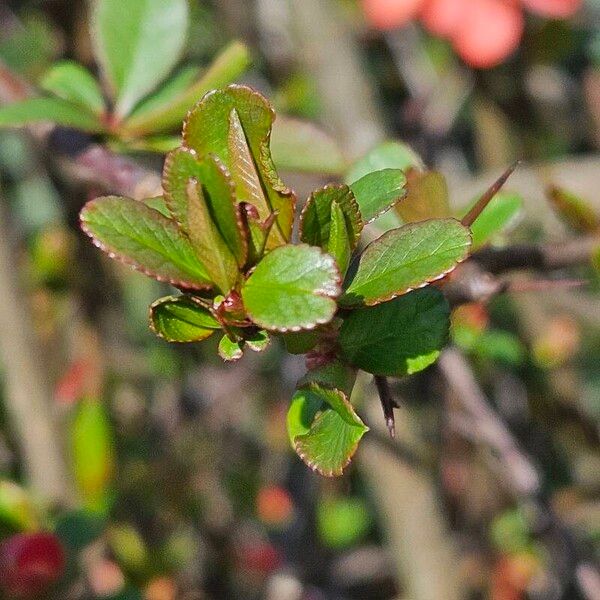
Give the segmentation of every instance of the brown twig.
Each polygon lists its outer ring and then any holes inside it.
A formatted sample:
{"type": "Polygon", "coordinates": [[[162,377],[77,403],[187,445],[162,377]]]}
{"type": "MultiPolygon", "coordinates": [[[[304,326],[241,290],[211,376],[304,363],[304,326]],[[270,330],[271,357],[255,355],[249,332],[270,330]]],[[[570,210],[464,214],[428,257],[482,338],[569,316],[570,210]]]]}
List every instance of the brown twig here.
{"type": "Polygon", "coordinates": [[[391,439],[395,437],[395,419],[393,411],[397,404],[392,394],[389,383],[386,377],[382,376],[375,376],[374,379],[378,392],[382,407],[385,421],[391,439]]]}

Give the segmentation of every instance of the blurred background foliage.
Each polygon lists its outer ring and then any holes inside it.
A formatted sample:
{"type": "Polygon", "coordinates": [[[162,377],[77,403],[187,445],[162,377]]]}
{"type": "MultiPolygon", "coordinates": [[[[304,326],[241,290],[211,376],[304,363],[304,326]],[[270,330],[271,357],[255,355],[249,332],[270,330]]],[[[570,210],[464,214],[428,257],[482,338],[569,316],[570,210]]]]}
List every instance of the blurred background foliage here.
{"type": "MultiPolygon", "coordinates": [[[[458,598],[594,600],[600,598],[600,428],[600,259],[566,270],[567,277],[589,281],[584,290],[517,291],[454,310],[452,344],[463,353],[496,415],[528,457],[542,481],[542,493],[529,495],[510,482],[503,459],[486,442],[486,433],[462,418],[440,368],[433,367],[411,380],[393,382],[399,399],[397,444],[384,438],[374,387],[368,377],[359,380],[355,399],[373,431],[345,477],[329,481],[310,472],[289,449],[285,426],[288,399],[303,371],[303,358],[287,355],[277,344],[230,367],[219,362],[213,349],[171,346],[154,337],[147,328],[147,306],[165,287],[99,256],[78,230],[77,213],[85,201],[101,192],[96,185],[70,181],[52,158],[55,144],[76,153],[91,140],[57,128],[43,148],[31,132],[0,130],[0,274],[2,395],[0,405],[0,553],[5,597],[167,600],[217,598],[319,599],[331,598],[437,600],[458,598]],[[63,486],[51,493],[31,486],[22,437],[36,438],[40,420],[51,419],[55,454],[46,461],[64,461],[63,486]],[[44,399],[30,422],[18,406],[24,394],[44,399]]],[[[477,176],[521,159],[526,163],[507,187],[525,199],[519,219],[493,243],[557,241],[597,235],[600,210],[600,2],[588,0],[568,19],[554,20],[527,12],[518,48],[492,69],[474,69],[456,54],[450,41],[431,35],[416,20],[378,30],[356,0],[190,0],[190,22],[183,64],[204,68],[231,40],[242,40],[251,50],[252,66],[238,80],[261,89],[281,113],[319,123],[331,142],[329,174],[283,174],[303,200],[307,191],[333,178],[384,138],[398,138],[414,147],[427,165],[445,173],[453,206],[466,206],[485,186],[477,176]]],[[[89,35],[87,3],[79,0],[16,0],[0,4],[0,100],[6,101],[6,70],[35,86],[57,58],[72,58],[95,72],[89,35]]],[[[147,147],[112,146],[148,169],[160,169],[162,157],[147,147]]]]}

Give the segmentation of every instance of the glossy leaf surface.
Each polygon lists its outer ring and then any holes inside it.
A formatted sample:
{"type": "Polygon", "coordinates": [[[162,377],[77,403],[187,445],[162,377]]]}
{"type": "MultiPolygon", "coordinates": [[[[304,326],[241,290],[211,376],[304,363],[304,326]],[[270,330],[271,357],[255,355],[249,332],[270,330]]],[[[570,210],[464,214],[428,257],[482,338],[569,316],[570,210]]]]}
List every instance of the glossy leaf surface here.
{"type": "Polygon", "coordinates": [[[406,177],[400,169],[384,169],[379,171],[375,171],[364,176],[350,185],[359,207],[362,219],[365,224],[369,223],[384,213],[405,197],[406,193],[406,177]]]}
{"type": "Polygon", "coordinates": [[[447,340],[449,328],[449,306],[442,293],[434,288],[429,287],[403,295],[393,300],[376,306],[354,310],[347,316],[340,330],[339,342],[343,359],[351,364],[372,374],[399,377],[418,372],[434,362],[447,340]]]}
{"type": "Polygon", "coordinates": [[[274,249],[261,260],[242,288],[242,296],[245,308],[252,321],[267,330],[286,331],[295,331],[314,328],[316,325],[330,321],[337,308],[335,300],[340,292],[340,281],[339,272],[332,257],[323,253],[317,248],[304,245],[287,245],[274,249]]]}
{"type": "Polygon", "coordinates": [[[341,306],[375,305],[401,295],[439,279],[451,271],[468,256],[471,240],[470,231],[455,219],[434,219],[410,224],[387,232],[368,246],[361,256],[355,273],[345,285],[346,291],[339,301],[341,306]]]}
{"type": "Polygon", "coordinates": [[[112,257],[131,266],[153,278],[178,286],[193,289],[204,289],[212,286],[206,270],[197,257],[189,240],[180,231],[175,222],[141,202],[126,198],[110,196],[96,199],[86,204],[80,215],[83,230],[91,237],[95,245],[112,257]]]}

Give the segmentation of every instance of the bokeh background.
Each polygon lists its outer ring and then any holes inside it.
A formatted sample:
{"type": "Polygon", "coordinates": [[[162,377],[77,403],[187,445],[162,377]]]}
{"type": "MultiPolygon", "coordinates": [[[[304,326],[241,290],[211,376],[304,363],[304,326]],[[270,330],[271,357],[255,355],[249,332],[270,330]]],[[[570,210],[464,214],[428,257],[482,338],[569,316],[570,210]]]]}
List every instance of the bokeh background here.
{"type": "MultiPolygon", "coordinates": [[[[409,380],[392,383],[398,400],[396,441],[388,440],[371,377],[360,376],[354,398],[371,429],[344,477],[326,480],[309,470],[288,447],[285,412],[305,361],[276,344],[231,366],[219,361],[213,344],[170,347],[147,328],[147,307],[166,287],[103,258],[79,230],[77,215],[84,202],[105,191],[71,159],[97,141],[61,128],[51,131],[0,130],[0,541],[0,588],[8,598],[192,600],[215,599],[596,600],[600,599],[600,303],[600,265],[586,260],[558,275],[587,282],[574,290],[545,286],[499,295],[486,304],[468,304],[455,312],[451,348],[440,364],[409,380]],[[17,593],[9,580],[17,569],[25,579],[17,593]]],[[[329,147],[322,161],[330,174],[282,173],[303,200],[311,189],[336,178],[339,161],[350,164],[384,139],[399,139],[415,148],[427,165],[445,174],[454,206],[467,204],[516,159],[524,161],[506,187],[522,196],[525,205],[517,224],[494,243],[562,243],[597,237],[600,206],[600,4],[597,0],[364,0],[190,0],[191,19],[183,64],[205,67],[228,42],[241,39],[251,49],[252,65],[238,80],[260,89],[281,113],[318,123],[329,147]],[[544,197],[550,184],[576,195],[592,225],[579,232],[544,197]]],[[[0,1],[0,103],[13,101],[15,80],[32,91],[55,59],[70,57],[95,70],[89,35],[89,6],[81,0],[0,1]]],[[[163,154],[128,150],[122,159],[159,173],[163,154]]]]}

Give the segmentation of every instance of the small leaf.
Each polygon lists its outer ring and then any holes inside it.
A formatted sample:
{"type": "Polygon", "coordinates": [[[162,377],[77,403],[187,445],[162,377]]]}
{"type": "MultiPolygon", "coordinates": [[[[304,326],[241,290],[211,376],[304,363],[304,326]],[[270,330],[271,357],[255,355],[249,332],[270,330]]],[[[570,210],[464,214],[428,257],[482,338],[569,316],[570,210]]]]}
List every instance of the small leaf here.
{"type": "Polygon", "coordinates": [[[168,296],[155,301],[150,308],[150,327],[158,336],[169,342],[195,342],[205,340],[221,327],[219,323],[212,315],[208,309],[200,305],[190,297],[182,295],[183,296],[168,296]]]}
{"type": "Polygon", "coordinates": [[[349,183],[355,182],[365,176],[375,171],[386,169],[399,169],[405,172],[411,169],[420,170],[424,170],[424,165],[420,157],[407,145],[403,143],[394,141],[389,141],[378,145],[362,158],[355,162],[346,174],[345,181],[349,183]]]}
{"type": "Polygon", "coordinates": [[[158,196],[154,197],[143,199],[143,203],[150,208],[157,211],[169,219],[171,219],[171,213],[163,196],[158,196]]]}
{"type": "Polygon", "coordinates": [[[292,417],[288,412],[288,431],[293,441],[293,447],[305,463],[314,470],[325,476],[332,477],[341,475],[353,456],[363,435],[368,429],[358,416],[344,393],[336,389],[329,389],[312,383],[308,388],[299,390],[294,396],[291,409],[292,417]],[[305,426],[310,422],[307,431],[305,426]]]}
{"type": "Polygon", "coordinates": [[[299,388],[306,387],[315,384],[328,388],[334,388],[343,392],[350,398],[356,379],[356,369],[350,366],[346,363],[336,359],[318,367],[310,370],[302,377],[297,386],[299,388]]]}
{"type": "Polygon", "coordinates": [[[551,186],[547,191],[547,196],[556,211],[565,224],[578,233],[594,233],[600,231],[600,217],[589,203],[581,198],[563,188],[556,186],[551,186]]]}
{"type": "Polygon", "coordinates": [[[20,127],[42,122],[53,123],[61,126],[73,128],[92,133],[100,133],[104,129],[98,118],[87,110],[76,104],[57,98],[33,98],[0,107],[0,128],[7,127],[20,127]]]}
{"type": "Polygon", "coordinates": [[[273,125],[271,140],[271,150],[275,164],[280,169],[286,171],[339,175],[344,171],[346,163],[343,153],[333,138],[313,123],[295,118],[279,115],[273,125]]]}
{"type": "Polygon", "coordinates": [[[327,252],[335,259],[341,274],[345,274],[349,265],[352,252],[351,241],[351,237],[349,233],[345,216],[343,211],[338,202],[334,201],[331,206],[331,218],[329,238],[326,248],[327,252]]]}
{"type": "Polygon", "coordinates": [[[360,210],[352,192],[347,185],[327,185],[311,194],[302,211],[300,218],[300,239],[306,243],[326,249],[329,243],[332,208],[332,203],[336,202],[343,213],[345,218],[351,249],[356,247],[363,227],[360,210]]]}
{"type": "Polygon", "coordinates": [[[40,526],[39,512],[33,499],[26,490],[17,484],[7,479],[0,479],[0,526],[4,532],[8,530],[16,532],[38,530],[40,526]]]}
{"type": "Polygon", "coordinates": [[[267,330],[284,331],[297,331],[303,329],[311,329],[320,324],[329,322],[334,315],[337,307],[335,300],[340,292],[338,270],[332,257],[323,253],[317,248],[304,245],[287,245],[274,249],[262,259],[248,279],[242,289],[243,302],[249,316],[253,322],[267,330]]]}
{"type": "Polygon", "coordinates": [[[396,169],[384,169],[379,171],[375,171],[364,176],[350,185],[358,204],[363,221],[366,224],[371,222],[391,208],[406,196],[406,178],[402,170],[396,169]]]}
{"type": "Polygon", "coordinates": [[[187,237],[182,234],[174,221],[166,218],[159,212],[138,201],[127,198],[111,196],[96,199],[87,203],[82,210],[80,215],[82,228],[92,239],[95,245],[115,259],[125,263],[153,278],[170,283],[175,286],[193,289],[203,289],[212,287],[206,270],[197,257],[187,237]]]}
{"type": "MultiPolygon", "coordinates": [[[[518,218],[523,206],[523,201],[520,195],[504,192],[498,192],[484,209],[471,226],[471,230],[473,241],[473,250],[480,248],[498,234],[504,231],[518,218]]],[[[465,215],[469,210],[464,210],[465,215]]]]}
{"type": "Polygon", "coordinates": [[[234,287],[239,275],[238,266],[235,258],[225,242],[213,220],[200,183],[193,179],[188,182],[187,189],[188,202],[189,206],[188,213],[189,237],[198,256],[210,277],[225,296],[234,287]]]}
{"type": "Polygon", "coordinates": [[[437,171],[429,171],[423,172],[411,171],[407,178],[407,194],[405,199],[397,205],[395,209],[405,223],[417,222],[435,218],[443,218],[451,215],[447,184],[445,177],[437,171]]]}
{"type": "Polygon", "coordinates": [[[53,65],[40,81],[40,88],[74,104],[79,105],[97,115],[104,113],[106,106],[98,82],[86,68],[74,61],[62,61],[53,65]]]}
{"type": "Polygon", "coordinates": [[[220,88],[236,80],[246,69],[250,63],[249,51],[245,45],[239,42],[232,42],[221,51],[209,67],[200,77],[197,81],[174,97],[170,98],[173,87],[178,87],[183,79],[167,83],[168,91],[162,88],[153,96],[139,105],[127,119],[120,130],[131,136],[144,136],[149,133],[156,133],[168,131],[180,125],[190,107],[212,89],[220,88]]]}
{"type": "Polygon", "coordinates": [[[195,150],[201,156],[212,152],[226,165],[236,183],[236,192],[239,202],[247,201],[255,206],[263,220],[272,212],[277,212],[277,226],[271,230],[268,246],[273,247],[290,240],[293,222],[295,198],[292,191],[285,186],[278,177],[270,155],[269,138],[274,116],[274,110],[264,97],[246,86],[232,85],[224,89],[210,92],[190,111],[184,125],[183,137],[185,145],[195,150]],[[266,196],[266,206],[261,195],[266,196]]]}
{"type": "Polygon", "coordinates": [[[185,0],[96,0],[92,17],[92,37],[97,57],[114,93],[116,114],[122,117],[130,113],[139,100],[155,89],[160,82],[166,77],[179,59],[185,45],[188,22],[188,4],[185,0]]]}
{"type": "Polygon", "coordinates": [[[239,206],[236,200],[233,181],[223,164],[214,155],[209,155],[199,160],[194,151],[186,148],[177,148],[166,157],[163,173],[163,185],[168,206],[174,219],[179,223],[185,232],[189,232],[187,187],[189,180],[193,178],[199,181],[212,218],[216,226],[228,247],[235,256],[239,266],[243,266],[247,258],[247,242],[239,206]]]}
{"type": "Polygon", "coordinates": [[[224,335],[219,342],[218,349],[219,356],[225,361],[232,362],[239,360],[243,355],[243,349],[244,341],[234,341],[230,339],[228,335],[224,335]]]}
{"type": "Polygon", "coordinates": [[[252,350],[256,352],[262,352],[267,349],[270,344],[271,339],[268,332],[264,330],[259,330],[249,335],[245,336],[245,342],[248,347],[252,350]]]}
{"type": "Polygon", "coordinates": [[[353,365],[372,374],[399,377],[418,372],[431,364],[436,360],[448,337],[449,325],[449,306],[442,293],[434,288],[428,287],[404,295],[393,300],[376,306],[354,310],[347,316],[340,330],[339,342],[343,359],[353,365]]]}
{"type": "Polygon", "coordinates": [[[346,291],[339,301],[341,306],[372,305],[384,302],[439,279],[451,271],[461,262],[467,258],[471,242],[470,231],[455,219],[433,219],[411,224],[387,232],[368,246],[361,256],[354,276],[345,284],[346,291]]]}

